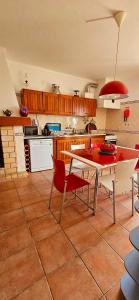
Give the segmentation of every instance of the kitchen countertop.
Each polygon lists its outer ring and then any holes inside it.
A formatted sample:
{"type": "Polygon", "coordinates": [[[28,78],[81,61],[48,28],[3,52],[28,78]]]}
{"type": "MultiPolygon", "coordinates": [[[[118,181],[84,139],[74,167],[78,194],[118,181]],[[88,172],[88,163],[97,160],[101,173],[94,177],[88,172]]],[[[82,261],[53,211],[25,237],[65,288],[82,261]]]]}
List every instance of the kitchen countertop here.
{"type": "Polygon", "coordinates": [[[84,137],[89,137],[98,136],[102,135],[100,136],[104,136],[107,134],[105,133],[95,133],[91,134],[71,134],[70,136],[70,134],[59,136],[61,135],[49,136],[40,135],[36,136],[24,136],[24,139],[47,139],[62,138],[69,138],[84,137]]]}

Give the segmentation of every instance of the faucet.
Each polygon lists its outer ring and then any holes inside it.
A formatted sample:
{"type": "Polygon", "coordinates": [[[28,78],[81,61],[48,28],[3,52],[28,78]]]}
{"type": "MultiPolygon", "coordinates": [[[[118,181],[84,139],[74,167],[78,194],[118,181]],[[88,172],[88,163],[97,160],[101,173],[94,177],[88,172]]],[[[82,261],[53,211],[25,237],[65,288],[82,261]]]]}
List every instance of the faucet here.
{"type": "Polygon", "coordinates": [[[74,134],[76,133],[76,129],[74,127],[72,130],[73,135],[74,134]]]}

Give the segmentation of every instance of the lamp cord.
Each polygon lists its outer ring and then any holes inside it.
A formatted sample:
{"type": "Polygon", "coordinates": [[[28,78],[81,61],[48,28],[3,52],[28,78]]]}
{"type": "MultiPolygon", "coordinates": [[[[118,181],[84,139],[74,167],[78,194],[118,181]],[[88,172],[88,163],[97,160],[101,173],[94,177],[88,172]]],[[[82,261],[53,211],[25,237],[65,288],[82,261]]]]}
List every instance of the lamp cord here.
{"type": "Polygon", "coordinates": [[[120,32],[120,28],[119,26],[118,35],[117,41],[116,54],[115,64],[114,73],[114,82],[116,78],[117,66],[117,61],[118,57],[119,45],[120,32]]]}

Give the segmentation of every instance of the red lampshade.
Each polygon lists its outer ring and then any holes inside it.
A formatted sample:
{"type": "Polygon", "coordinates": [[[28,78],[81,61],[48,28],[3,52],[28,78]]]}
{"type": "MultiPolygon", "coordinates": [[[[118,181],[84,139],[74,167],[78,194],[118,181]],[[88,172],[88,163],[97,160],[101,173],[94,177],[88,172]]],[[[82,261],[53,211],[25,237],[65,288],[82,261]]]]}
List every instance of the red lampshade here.
{"type": "Polygon", "coordinates": [[[109,100],[114,100],[126,98],[128,97],[128,90],[127,88],[122,82],[118,81],[111,81],[109,82],[103,86],[101,90],[100,89],[99,98],[109,100]]]}

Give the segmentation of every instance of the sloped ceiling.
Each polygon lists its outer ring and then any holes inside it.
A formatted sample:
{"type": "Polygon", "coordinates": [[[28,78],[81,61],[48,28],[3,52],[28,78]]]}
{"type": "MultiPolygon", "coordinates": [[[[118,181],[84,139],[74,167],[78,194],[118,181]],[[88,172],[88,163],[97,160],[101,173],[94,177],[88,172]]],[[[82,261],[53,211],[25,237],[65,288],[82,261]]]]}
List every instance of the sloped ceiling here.
{"type": "Polygon", "coordinates": [[[54,70],[88,78],[96,79],[113,76],[115,57],[116,45],[118,29],[114,19],[90,23],[84,23],[88,19],[109,16],[115,12],[121,10],[125,10],[128,14],[126,19],[121,28],[118,62],[117,78],[127,78],[139,75],[139,20],[138,16],[139,8],[139,0],[121,0],[88,0],[84,1],[80,0],[21,0],[1,1],[0,18],[0,46],[7,49],[8,59],[12,60],[40,66],[54,70]]]}

